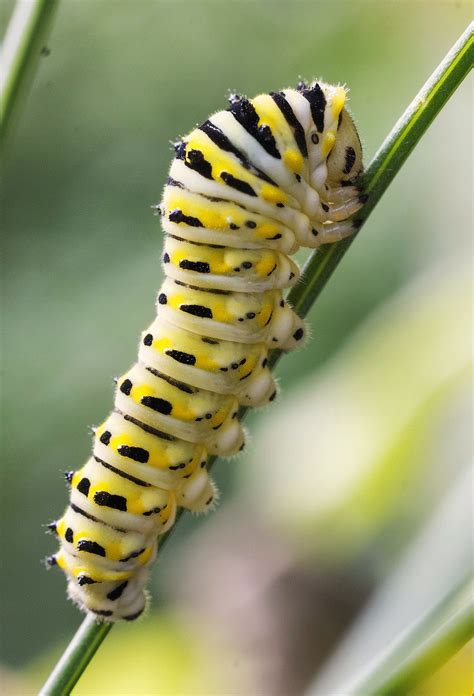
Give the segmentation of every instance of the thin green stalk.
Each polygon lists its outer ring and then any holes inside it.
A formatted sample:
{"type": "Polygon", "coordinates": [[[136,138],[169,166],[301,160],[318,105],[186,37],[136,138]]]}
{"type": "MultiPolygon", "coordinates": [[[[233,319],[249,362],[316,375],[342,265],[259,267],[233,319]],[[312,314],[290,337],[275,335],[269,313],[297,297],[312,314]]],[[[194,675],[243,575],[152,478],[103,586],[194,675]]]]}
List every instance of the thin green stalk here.
{"type": "Polygon", "coordinates": [[[359,678],[342,688],[340,692],[350,696],[396,696],[400,694],[406,694],[427,679],[465,645],[474,636],[474,622],[472,584],[472,579],[468,578],[441,600],[437,605],[393,642],[369,667],[359,678]]]}
{"type": "Polygon", "coordinates": [[[13,118],[27,92],[42,53],[47,54],[46,42],[54,14],[58,4],[58,0],[18,0],[12,16],[3,42],[0,60],[0,112],[1,116],[0,131],[0,143],[3,147],[7,135],[13,122],[13,118]]]}
{"type": "MultiPolygon", "coordinates": [[[[356,216],[359,226],[363,225],[371,212],[395,176],[434,118],[458,87],[471,68],[473,55],[473,29],[470,25],[429,79],[395,126],[378,151],[364,174],[362,181],[363,190],[369,194],[368,201],[356,216]]],[[[40,693],[40,696],[67,696],[76,683],[98,647],[110,629],[110,625],[96,622],[93,618],[86,617],[81,627],[40,693]]],[[[338,243],[325,246],[313,253],[304,267],[301,281],[289,294],[288,299],[299,314],[305,316],[335,270],[356,235],[354,235],[338,243]]],[[[269,362],[273,367],[283,353],[275,349],[269,362]]],[[[160,538],[160,550],[169,537],[170,533],[160,538]]],[[[217,458],[211,458],[209,465],[213,465],[217,458]]],[[[245,415],[245,409],[241,409],[241,415],[245,415]]]]}
{"type": "Polygon", "coordinates": [[[65,695],[70,693],[114,624],[98,623],[92,615],[87,615],[50,675],[47,681],[41,690],[39,695],[46,694],[65,695]]]}

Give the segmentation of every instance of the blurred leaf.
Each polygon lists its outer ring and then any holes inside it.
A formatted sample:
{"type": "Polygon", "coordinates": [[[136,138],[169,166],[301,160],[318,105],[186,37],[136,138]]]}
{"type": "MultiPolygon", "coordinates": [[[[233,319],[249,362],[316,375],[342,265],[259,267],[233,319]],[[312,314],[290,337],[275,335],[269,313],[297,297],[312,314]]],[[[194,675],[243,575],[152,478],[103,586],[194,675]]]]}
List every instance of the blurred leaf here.
{"type": "MultiPolygon", "coordinates": [[[[455,609],[456,590],[464,586],[472,568],[472,509],[471,498],[472,471],[470,463],[465,465],[453,481],[447,485],[444,495],[406,550],[396,558],[396,562],[388,577],[375,588],[354,622],[348,629],[326,663],[314,676],[314,682],[307,692],[313,696],[323,696],[341,691],[341,684],[347,684],[366,667],[370,671],[375,656],[379,655],[383,646],[389,646],[424,614],[429,616],[433,606],[442,605],[444,621],[449,604],[455,609]]],[[[413,652],[413,644],[428,638],[436,625],[432,622],[425,625],[425,632],[422,637],[420,631],[412,637],[412,648],[405,652],[405,657],[413,652]]],[[[343,593],[355,576],[346,572],[343,593]]],[[[386,664],[379,671],[383,675],[387,673],[386,664]]],[[[392,654],[392,662],[397,653],[392,654]]],[[[444,653],[443,660],[448,658],[444,653]]]]}
{"type": "Polygon", "coordinates": [[[473,588],[471,574],[461,584],[454,588],[437,603],[429,612],[407,628],[389,645],[381,648],[372,660],[360,670],[361,674],[340,688],[341,693],[351,696],[394,696],[410,692],[429,678],[449,659],[465,646],[474,635],[473,588]]]}
{"type": "Polygon", "coordinates": [[[412,691],[411,696],[454,696],[470,696],[474,691],[474,672],[473,668],[474,660],[474,641],[471,640],[453,657],[427,681],[412,691]]]}
{"type": "MultiPolygon", "coordinates": [[[[245,674],[240,665],[229,659],[224,645],[206,633],[203,626],[193,625],[191,617],[184,620],[173,614],[155,612],[134,625],[132,638],[129,625],[118,625],[103,645],[95,660],[95,669],[87,671],[73,691],[76,696],[89,696],[96,693],[102,696],[133,695],[180,696],[184,694],[220,695],[225,693],[230,680],[235,686],[236,693],[245,693],[245,674]]],[[[53,655],[49,650],[27,672],[31,682],[31,694],[35,693],[44,680],[57,653],[53,655]]]]}

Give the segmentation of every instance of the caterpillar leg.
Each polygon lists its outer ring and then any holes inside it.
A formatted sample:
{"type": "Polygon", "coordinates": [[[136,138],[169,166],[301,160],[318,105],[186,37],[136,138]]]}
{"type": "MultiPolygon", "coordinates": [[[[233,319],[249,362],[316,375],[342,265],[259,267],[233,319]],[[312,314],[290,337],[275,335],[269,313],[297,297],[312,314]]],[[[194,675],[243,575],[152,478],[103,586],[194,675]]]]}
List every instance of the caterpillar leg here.
{"type": "Polygon", "coordinates": [[[360,210],[366,199],[364,194],[360,194],[356,197],[347,199],[346,201],[342,201],[336,204],[330,204],[328,216],[330,220],[336,222],[345,220],[359,210],[360,210]]]}
{"type": "Polygon", "coordinates": [[[304,321],[297,315],[295,315],[296,318],[294,324],[293,329],[291,333],[285,341],[281,343],[281,349],[288,352],[301,347],[308,333],[306,325],[304,321]]]}
{"type": "Polygon", "coordinates": [[[343,187],[345,186],[326,186],[323,190],[321,196],[321,206],[324,213],[319,215],[314,219],[318,223],[337,222],[344,221],[358,211],[367,200],[367,196],[363,193],[355,186],[343,187]]]}
{"type": "Polygon", "coordinates": [[[262,406],[272,401],[275,397],[277,390],[277,386],[268,367],[263,367],[260,371],[256,371],[249,379],[246,383],[244,389],[238,394],[239,403],[246,406],[255,407],[262,406]]]}
{"type": "Polygon", "coordinates": [[[245,441],[245,433],[237,417],[237,409],[233,414],[229,415],[222,425],[212,438],[207,441],[206,445],[210,454],[222,456],[230,456],[237,453],[243,448],[245,441]]]}
{"type": "Polygon", "coordinates": [[[340,204],[359,199],[362,194],[360,189],[354,185],[348,186],[327,186],[323,191],[321,195],[322,200],[326,203],[340,204]]]}
{"type": "Polygon", "coordinates": [[[357,229],[352,220],[345,220],[340,222],[330,222],[316,225],[315,228],[317,232],[318,246],[323,244],[332,243],[339,241],[346,237],[351,236],[357,229]]]}
{"type": "Polygon", "coordinates": [[[267,339],[267,345],[271,348],[279,348],[286,351],[290,351],[299,346],[301,346],[306,333],[304,321],[299,317],[290,305],[284,299],[280,298],[279,302],[276,304],[271,321],[269,335],[267,339]]]}
{"type": "Polygon", "coordinates": [[[193,512],[199,513],[208,511],[212,506],[216,504],[218,497],[218,492],[215,484],[209,476],[205,469],[200,469],[193,474],[183,485],[178,494],[178,504],[183,507],[193,512]]]}

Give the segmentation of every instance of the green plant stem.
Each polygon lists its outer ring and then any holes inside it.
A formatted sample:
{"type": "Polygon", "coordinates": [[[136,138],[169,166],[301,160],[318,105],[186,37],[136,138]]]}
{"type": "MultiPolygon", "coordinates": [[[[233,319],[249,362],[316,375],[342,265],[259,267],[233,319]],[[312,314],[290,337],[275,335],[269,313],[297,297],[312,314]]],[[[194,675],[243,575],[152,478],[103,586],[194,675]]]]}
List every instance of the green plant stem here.
{"type": "MultiPolygon", "coordinates": [[[[362,178],[362,189],[370,195],[368,201],[356,216],[359,227],[363,225],[371,212],[407,158],[437,114],[459,86],[470,70],[473,56],[473,29],[470,25],[425,84],[383,143],[362,178]]],[[[88,616],[75,636],[41,692],[41,696],[64,696],[70,692],[100,644],[110,630],[110,624],[99,623],[88,616]]],[[[355,235],[335,244],[324,246],[312,253],[304,267],[301,281],[289,294],[288,299],[299,314],[305,316],[337,267],[343,256],[354,239],[355,235]]],[[[282,351],[274,350],[268,363],[273,367],[282,355],[282,351]]],[[[169,532],[160,539],[160,551],[170,536],[169,532]]],[[[209,468],[218,459],[214,457],[209,460],[209,468]]],[[[240,409],[241,418],[247,409],[240,409]]],[[[181,509],[177,519],[184,513],[181,509]]]]}
{"type": "Polygon", "coordinates": [[[1,115],[0,134],[0,142],[3,147],[7,135],[20,105],[27,92],[48,36],[54,14],[59,0],[18,0],[16,4],[3,42],[0,63],[0,111],[1,115]]]}
{"type": "Polygon", "coordinates": [[[340,690],[348,696],[396,696],[400,694],[406,694],[427,679],[470,640],[474,633],[474,623],[472,585],[472,579],[468,578],[455,588],[421,619],[408,629],[379,656],[374,661],[360,678],[340,690]]]}
{"type": "Polygon", "coordinates": [[[114,624],[98,623],[92,615],[87,615],[80,626],[72,640],[49,676],[47,681],[41,690],[39,695],[46,694],[66,695],[70,693],[114,624]]]}

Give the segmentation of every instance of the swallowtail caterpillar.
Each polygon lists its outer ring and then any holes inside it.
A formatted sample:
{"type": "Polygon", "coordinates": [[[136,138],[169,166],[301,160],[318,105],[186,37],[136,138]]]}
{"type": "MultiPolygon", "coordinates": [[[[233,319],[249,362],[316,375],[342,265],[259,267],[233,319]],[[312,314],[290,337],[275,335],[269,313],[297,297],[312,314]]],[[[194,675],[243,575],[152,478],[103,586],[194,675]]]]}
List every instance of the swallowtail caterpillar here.
{"type": "Polygon", "coordinates": [[[232,94],[228,109],[217,112],[178,142],[161,202],[157,207],[165,234],[163,255],[164,281],[158,293],[157,317],[141,336],[137,362],[117,382],[114,410],[95,431],[92,456],[81,470],[67,474],[71,498],[63,517],[49,526],[59,539],[61,549],[47,560],[67,573],[69,597],[82,609],[105,621],[134,620],[145,609],[147,575],[157,552],[157,538],[172,527],[178,505],[198,513],[211,507],[217,493],[205,467],[208,455],[232,456],[244,447],[244,433],[237,417],[239,405],[262,406],[275,399],[276,387],[267,364],[270,349],[292,350],[304,339],[304,324],[285,300],[282,291],[298,282],[299,268],[290,258],[300,246],[313,248],[339,240],[355,231],[350,218],[365,202],[356,181],[362,170],[362,147],[354,124],[345,107],[345,88],[316,82],[249,99],[232,94]]]}

